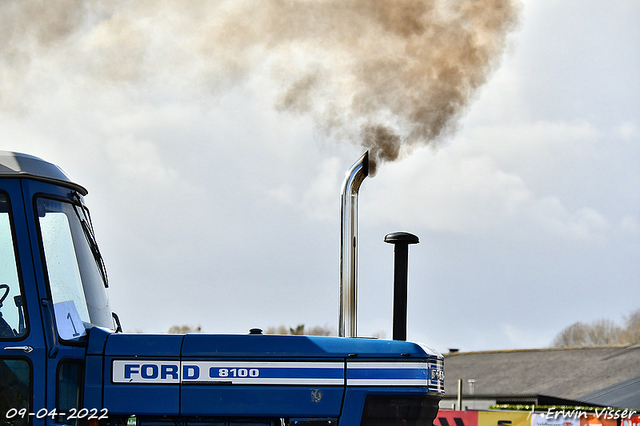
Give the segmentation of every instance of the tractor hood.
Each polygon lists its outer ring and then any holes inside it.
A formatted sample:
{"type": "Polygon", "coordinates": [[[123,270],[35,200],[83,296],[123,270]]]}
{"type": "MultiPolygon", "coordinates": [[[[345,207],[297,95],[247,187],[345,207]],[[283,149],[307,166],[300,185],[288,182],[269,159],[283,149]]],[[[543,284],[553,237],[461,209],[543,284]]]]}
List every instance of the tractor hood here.
{"type": "Polygon", "coordinates": [[[443,356],[424,346],[410,342],[338,337],[257,335],[207,335],[203,334],[169,335],[118,334],[96,327],[90,330],[85,375],[85,406],[107,408],[110,414],[167,415],[202,416],[212,412],[228,416],[241,415],[274,416],[339,416],[347,389],[406,387],[417,395],[443,396],[443,356]]]}

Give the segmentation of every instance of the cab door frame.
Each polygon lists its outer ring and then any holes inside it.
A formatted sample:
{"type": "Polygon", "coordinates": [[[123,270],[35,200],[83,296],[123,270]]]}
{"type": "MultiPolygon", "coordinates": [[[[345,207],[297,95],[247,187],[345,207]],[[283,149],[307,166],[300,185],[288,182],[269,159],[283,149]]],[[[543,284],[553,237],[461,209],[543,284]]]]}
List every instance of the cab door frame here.
{"type": "Polygon", "coordinates": [[[45,419],[45,425],[58,426],[65,424],[76,424],[72,420],[61,422],[70,415],[77,415],[83,407],[84,378],[82,374],[85,368],[85,363],[87,342],[86,338],[76,342],[69,342],[60,339],[56,323],[53,300],[48,285],[48,279],[46,271],[46,261],[39,233],[38,218],[35,205],[37,197],[50,197],[64,199],[70,202],[75,202],[75,190],[59,185],[47,182],[32,180],[24,180],[22,186],[25,209],[25,214],[29,229],[34,271],[38,290],[40,310],[42,314],[43,340],[46,346],[44,361],[46,365],[46,408],[50,414],[54,409],[63,418],[50,416],[45,419]],[[60,407],[61,392],[60,387],[69,385],[77,388],[78,395],[76,407],[60,407]],[[81,372],[76,383],[65,383],[64,372],[64,366],[70,364],[78,365],[81,372]]]}
{"type": "Polygon", "coordinates": [[[15,338],[8,338],[0,339],[0,360],[22,360],[28,364],[29,372],[29,391],[30,395],[28,407],[8,407],[10,412],[0,413],[4,420],[11,420],[6,416],[28,418],[27,422],[20,424],[44,425],[48,413],[47,396],[47,377],[46,348],[39,300],[39,296],[34,269],[30,240],[30,228],[27,222],[25,211],[25,201],[23,197],[21,180],[12,178],[3,178],[1,184],[3,196],[7,197],[9,212],[9,218],[13,241],[14,253],[19,283],[21,287],[21,291],[25,322],[25,334],[15,338]]]}

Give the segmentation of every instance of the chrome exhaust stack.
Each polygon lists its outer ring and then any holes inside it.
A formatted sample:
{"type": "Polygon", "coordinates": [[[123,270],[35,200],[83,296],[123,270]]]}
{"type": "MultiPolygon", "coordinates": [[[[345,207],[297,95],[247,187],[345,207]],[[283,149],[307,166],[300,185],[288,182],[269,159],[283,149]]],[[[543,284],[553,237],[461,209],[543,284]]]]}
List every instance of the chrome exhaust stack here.
{"type": "Polygon", "coordinates": [[[362,182],[369,174],[369,155],[368,150],[357,162],[353,164],[347,173],[342,187],[341,198],[341,240],[340,263],[340,286],[339,290],[340,306],[338,327],[340,337],[357,337],[357,272],[358,258],[357,254],[358,234],[358,192],[362,182]]]}

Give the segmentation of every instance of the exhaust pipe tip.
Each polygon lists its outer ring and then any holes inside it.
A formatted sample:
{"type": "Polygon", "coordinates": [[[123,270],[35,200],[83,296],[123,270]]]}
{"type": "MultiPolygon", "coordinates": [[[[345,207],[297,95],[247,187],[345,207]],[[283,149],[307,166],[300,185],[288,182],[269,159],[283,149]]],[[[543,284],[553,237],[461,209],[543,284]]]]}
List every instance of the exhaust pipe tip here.
{"type": "Polygon", "coordinates": [[[369,151],[366,151],[349,169],[346,173],[342,188],[342,195],[344,196],[347,192],[351,195],[357,195],[360,187],[364,179],[369,176],[369,173],[371,169],[369,151]]]}

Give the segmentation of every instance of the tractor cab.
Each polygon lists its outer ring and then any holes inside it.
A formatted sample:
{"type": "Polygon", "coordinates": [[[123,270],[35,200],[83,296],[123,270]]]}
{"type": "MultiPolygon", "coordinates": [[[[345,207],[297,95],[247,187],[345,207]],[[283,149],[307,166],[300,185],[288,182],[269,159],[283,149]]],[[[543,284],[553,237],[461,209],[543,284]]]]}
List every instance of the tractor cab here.
{"type": "Polygon", "coordinates": [[[89,212],[82,199],[87,190],[70,180],[57,166],[32,156],[9,152],[0,152],[0,390],[0,412],[3,421],[16,425],[62,420],[53,409],[63,410],[81,406],[81,400],[87,331],[94,327],[115,331],[116,327],[107,296],[107,274],[94,235],[89,212]]]}

